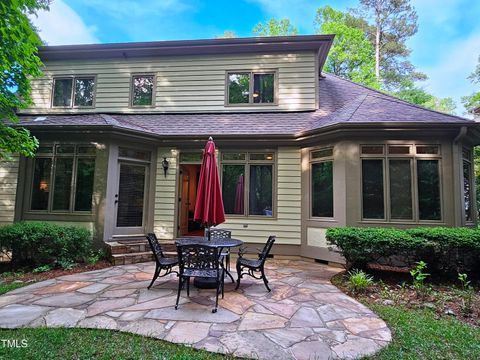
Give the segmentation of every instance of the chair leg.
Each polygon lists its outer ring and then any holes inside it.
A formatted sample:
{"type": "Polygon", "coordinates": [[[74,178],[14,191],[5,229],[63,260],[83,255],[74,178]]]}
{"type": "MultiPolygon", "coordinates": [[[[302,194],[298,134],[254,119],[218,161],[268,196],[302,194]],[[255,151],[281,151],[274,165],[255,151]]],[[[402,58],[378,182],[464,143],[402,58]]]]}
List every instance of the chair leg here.
{"type": "Polygon", "coordinates": [[[226,256],[226,267],[229,272],[230,270],[230,252],[228,252],[228,254],[226,256]]]}
{"type": "Polygon", "coordinates": [[[235,290],[239,290],[238,289],[240,285],[241,273],[241,265],[238,263],[237,262],[236,268],[238,276],[237,280],[237,284],[235,290]]]}
{"type": "Polygon", "coordinates": [[[260,269],[263,281],[265,286],[270,293],[271,290],[268,285],[268,281],[265,275],[264,269],[263,267],[260,269]]]}
{"type": "Polygon", "coordinates": [[[218,308],[218,300],[220,289],[219,287],[221,286],[221,280],[219,279],[217,279],[216,294],[216,298],[215,307],[212,311],[212,313],[216,313],[218,308]]]}
{"type": "Polygon", "coordinates": [[[190,296],[190,291],[189,293],[190,287],[190,277],[188,277],[186,278],[187,286],[187,296],[190,296]]]}
{"type": "Polygon", "coordinates": [[[179,280],[177,296],[175,308],[176,311],[178,309],[179,299],[182,287],[183,287],[183,279],[184,278],[180,277],[179,280]]]}
{"type": "Polygon", "coordinates": [[[150,284],[147,288],[148,289],[150,289],[158,277],[161,269],[159,267],[157,263],[156,266],[156,267],[153,278],[150,284]]]}
{"type": "Polygon", "coordinates": [[[222,277],[222,285],[221,283],[222,289],[221,287],[222,293],[222,299],[224,299],[224,277],[222,277]]]}

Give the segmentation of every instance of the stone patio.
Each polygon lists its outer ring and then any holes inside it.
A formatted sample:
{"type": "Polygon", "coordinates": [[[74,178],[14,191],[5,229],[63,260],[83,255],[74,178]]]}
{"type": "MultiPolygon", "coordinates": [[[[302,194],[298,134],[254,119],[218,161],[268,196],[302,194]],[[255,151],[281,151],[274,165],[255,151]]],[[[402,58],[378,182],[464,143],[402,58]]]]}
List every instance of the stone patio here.
{"type": "Polygon", "coordinates": [[[183,290],[179,309],[175,310],[177,279],[175,274],[159,279],[151,290],[146,290],[155,268],[154,262],[120,266],[85,273],[65,276],[35,284],[12,291],[0,297],[0,328],[51,326],[112,329],[144,335],[211,351],[261,359],[316,359],[355,358],[374,353],[391,340],[391,334],[385,323],[366,307],[339,291],[329,280],[339,269],[308,261],[292,260],[267,261],[266,267],[272,290],[269,294],[262,283],[245,277],[238,291],[234,291],[234,284],[225,281],[225,299],[221,300],[217,314],[210,312],[214,305],[214,290],[198,290],[191,286],[190,298],[183,290]]]}

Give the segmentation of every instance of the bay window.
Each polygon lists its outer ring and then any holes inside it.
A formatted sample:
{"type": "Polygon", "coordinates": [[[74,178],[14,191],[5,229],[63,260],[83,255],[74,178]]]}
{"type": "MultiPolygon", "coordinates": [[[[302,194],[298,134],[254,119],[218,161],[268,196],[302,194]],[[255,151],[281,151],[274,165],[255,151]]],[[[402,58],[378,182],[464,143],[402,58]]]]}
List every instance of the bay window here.
{"type": "Polygon", "coordinates": [[[50,213],[63,212],[90,212],[92,209],[92,202],[95,162],[95,147],[87,145],[62,145],[58,144],[54,146],[42,146],[38,149],[33,168],[32,190],[30,201],[30,210],[50,213]]]}
{"type": "Polygon", "coordinates": [[[361,149],[362,193],[362,218],[366,220],[377,220],[401,222],[436,221],[442,221],[440,175],[440,147],[436,145],[362,145],[361,149]]]}
{"type": "Polygon", "coordinates": [[[273,207],[274,161],[274,153],[269,153],[246,152],[242,153],[222,153],[222,191],[225,213],[229,215],[252,216],[260,216],[273,217],[273,207]]]}

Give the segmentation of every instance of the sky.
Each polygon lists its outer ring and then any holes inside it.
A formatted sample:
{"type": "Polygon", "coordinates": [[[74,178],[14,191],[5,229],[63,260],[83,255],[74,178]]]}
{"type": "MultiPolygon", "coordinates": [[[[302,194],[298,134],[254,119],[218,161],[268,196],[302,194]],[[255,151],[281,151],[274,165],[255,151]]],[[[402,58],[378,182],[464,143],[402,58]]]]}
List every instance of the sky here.
{"type": "MultiPolygon", "coordinates": [[[[329,5],[339,10],[345,10],[357,6],[359,1],[349,0],[311,1],[305,0],[232,0],[228,1],[208,0],[54,0],[48,12],[40,12],[33,22],[39,28],[42,39],[49,45],[190,39],[211,38],[222,34],[226,30],[234,31],[239,36],[252,36],[251,30],[259,22],[263,22],[273,17],[278,19],[288,17],[299,30],[300,34],[315,34],[314,18],[317,7],[329,5]]],[[[479,90],[479,85],[475,85],[465,78],[474,70],[480,55],[480,0],[411,0],[418,14],[419,30],[407,43],[412,51],[411,60],[418,70],[427,74],[428,80],[418,84],[437,97],[452,97],[457,103],[456,113],[464,116],[464,109],[460,102],[460,97],[479,90]]]]}

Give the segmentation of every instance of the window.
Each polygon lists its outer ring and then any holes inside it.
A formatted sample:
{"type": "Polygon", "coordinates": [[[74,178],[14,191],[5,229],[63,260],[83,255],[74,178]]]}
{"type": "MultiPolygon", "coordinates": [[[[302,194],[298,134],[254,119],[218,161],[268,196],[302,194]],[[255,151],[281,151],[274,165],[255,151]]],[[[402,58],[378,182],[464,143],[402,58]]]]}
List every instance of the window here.
{"type": "Polygon", "coordinates": [[[154,75],[133,75],[132,78],[132,85],[131,106],[153,106],[154,90],[154,85],[155,79],[154,75]]]}
{"type": "Polygon", "coordinates": [[[246,153],[222,153],[222,191],[225,213],[233,215],[254,216],[260,216],[273,217],[273,211],[274,153],[246,153]]]}
{"type": "Polygon", "coordinates": [[[275,97],[275,84],[276,72],[272,71],[262,72],[243,72],[231,72],[227,74],[227,104],[231,105],[240,104],[273,104],[276,102],[275,97]]]}
{"type": "Polygon", "coordinates": [[[95,81],[95,77],[89,76],[85,77],[54,78],[53,96],[52,107],[93,107],[94,103],[95,81]]]}
{"type": "Polygon", "coordinates": [[[311,217],[324,217],[331,218],[334,216],[333,205],[333,149],[330,148],[318,150],[310,152],[311,186],[311,217]]]}
{"type": "Polygon", "coordinates": [[[472,164],[471,160],[472,158],[470,149],[463,149],[462,153],[463,157],[463,186],[465,219],[466,222],[473,222],[473,204],[472,181],[472,164]]]}
{"type": "Polygon", "coordinates": [[[35,211],[56,212],[61,212],[92,211],[92,201],[94,177],[95,161],[95,148],[87,145],[56,145],[51,147],[44,146],[40,147],[34,160],[32,189],[31,198],[30,209],[35,211]]]}
{"type": "Polygon", "coordinates": [[[397,221],[438,221],[442,220],[441,209],[440,180],[440,147],[436,145],[420,145],[413,147],[409,145],[387,145],[387,155],[385,155],[385,145],[366,145],[361,147],[362,189],[362,219],[397,221]],[[416,155],[412,153],[412,148],[416,149],[416,155]]]}

